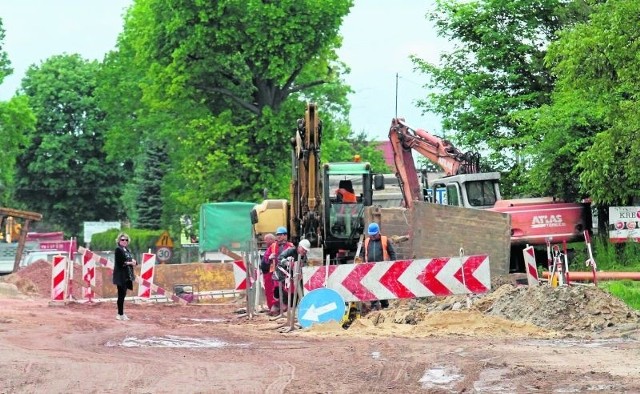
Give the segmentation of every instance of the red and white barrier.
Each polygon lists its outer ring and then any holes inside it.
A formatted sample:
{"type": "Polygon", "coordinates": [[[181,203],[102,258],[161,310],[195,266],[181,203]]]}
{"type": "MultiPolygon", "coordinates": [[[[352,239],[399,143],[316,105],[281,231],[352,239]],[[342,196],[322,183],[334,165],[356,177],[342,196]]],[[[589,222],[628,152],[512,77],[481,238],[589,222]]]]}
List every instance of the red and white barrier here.
{"type": "Polygon", "coordinates": [[[151,253],[144,253],[141,266],[141,272],[140,276],[145,282],[140,281],[138,288],[138,296],[142,298],[150,298],[151,292],[151,288],[150,284],[153,284],[154,271],[154,267],[156,262],[156,255],[151,253]]]}
{"type": "Polygon", "coordinates": [[[585,263],[587,267],[591,267],[594,285],[597,285],[597,279],[596,270],[597,272],[596,262],[593,256],[590,234],[588,230],[584,230],[585,244],[586,242],[589,259],[587,259],[585,263]]]}
{"type": "Polygon", "coordinates": [[[536,261],[535,258],[535,252],[533,246],[527,246],[523,251],[526,272],[527,274],[527,281],[529,286],[535,286],[539,285],[539,280],[536,261]]]}
{"type": "Polygon", "coordinates": [[[67,258],[64,256],[58,255],[53,258],[52,270],[52,274],[51,299],[54,301],[66,301],[67,295],[67,265],[68,267],[67,258]]]}
{"type": "Polygon", "coordinates": [[[237,260],[233,262],[233,271],[235,287],[235,290],[247,290],[247,281],[248,277],[245,262],[242,260],[237,260]]]}
{"type": "Polygon", "coordinates": [[[333,265],[326,267],[302,267],[304,290],[308,291],[324,287],[326,280],[326,287],[337,291],[347,303],[383,299],[414,298],[430,296],[446,296],[456,294],[485,293],[491,289],[489,256],[483,255],[473,256],[452,257],[353,264],[333,265]]]}
{"type": "Polygon", "coordinates": [[[94,257],[95,255],[91,252],[87,250],[83,255],[82,277],[83,279],[82,294],[84,299],[88,299],[89,302],[93,302],[93,298],[95,297],[94,289],[96,285],[95,272],[96,263],[94,257]]]}

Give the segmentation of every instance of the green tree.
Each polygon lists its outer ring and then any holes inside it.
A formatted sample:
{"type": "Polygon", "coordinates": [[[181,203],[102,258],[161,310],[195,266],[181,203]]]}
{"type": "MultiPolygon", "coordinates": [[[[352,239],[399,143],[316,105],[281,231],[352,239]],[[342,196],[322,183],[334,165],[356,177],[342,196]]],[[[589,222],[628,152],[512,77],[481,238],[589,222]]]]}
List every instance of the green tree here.
{"type": "Polygon", "coordinates": [[[316,101],[330,117],[345,112],[348,89],[338,77],[346,69],[337,60],[335,50],[340,43],[338,32],[341,21],[352,5],[352,1],[334,0],[324,2],[288,0],[277,2],[227,0],[216,2],[196,2],[180,0],[138,0],[128,12],[123,33],[118,40],[118,52],[109,55],[105,69],[105,83],[99,90],[101,102],[109,114],[113,108],[119,116],[109,117],[108,152],[115,155],[118,140],[129,137],[134,143],[130,157],[141,157],[142,141],[156,139],[166,144],[170,159],[163,185],[165,220],[177,223],[182,214],[194,214],[201,203],[209,201],[257,201],[266,187],[273,196],[285,196],[290,175],[290,142],[297,119],[303,114],[306,101],[316,101]]]}
{"type": "Polygon", "coordinates": [[[28,135],[29,139],[26,149],[20,156],[17,164],[16,187],[16,198],[31,209],[42,213],[47,223],[58,225],[70,235],[79,235],[83,221],[123,219],[120,201],[121,189],[125,179],[122,175],[122,162],[108,162],[103,152],[104,140],[103,120],[104,114],[96,104],[93,94],[96,86],[96,77],[99,66],[97,62],[87,62],[78,55],[59,55],[48,59],[38,66],[31,66],[27,71],[21,87],[27,97],[37,118],[36,129],[28,135]]]}
{"type": "Polygon", "coordinates": [[[154,141],[151,141],[145,144],[145,149],[144,156],[141,161],[139,170],[136,173],[135,183],[139,192],[136,196],[136,211],[137,217],[131,218],[136,228],[158,230],[163,229],[162,220],[163,211],[162,206],[162,187],[164,174],[166,169],[167,153],[163,145],[154,141]]]}
{"type": "MultiPolygon", "coordinates": [[[[15,202],[11,201],[11,195],[13,190],[16,158],[20,152],[22,147],[26,142],[25,134],[35,126],[35,118],[29,107],[27,98],[23,96],[16,96],[7,102],[0,102],[0,139],[2,141],[2,159],[0,162],[0,205],[18,206],[15,202]]],[[[4,78],[13,72],[10,61],[6,53],[3,49],[3,44],[5,36],[5,32],[3,28],[2,20],[0,17],[0,85],[3,82],[4,78]]]]}
{"type": "MultiPolygon", "coordinates": [[[[465,146],[489,153],[489,163],[493,167],[504,172],[503,192],[506,196],[526,193],[541,193],[526,184],[528,177],[522,177],[529,163],[525,148],[540,141],[540,135],[531,134],[531,129],[523,124],[517,115],[520,111],[548,104],[555,80],[544,61],[548,44],[556,39],[560,30],[584,19],[590,11],[591,0],[481,0],[463,3],[453,0],[438,0],[436,11],[429,15],[429,19],[435,22],[439,34],[454,43],[454,50],[441,56],[439,66],[414,57],[414,64],[431,78],[426,87],[433,92],[418,105],[443,117],[443,129],[454,132],[453,138],[465,146]]],[[[572,183],[567,174],[556,172],[552,177],[554,181],[564,185],[572,183]]]]}
{"type": "Polygon", "coordinates": [[[640,63],[637,54],[640,49],[640,27],[637,22],[637,17],[640,13],[640,3],[632,0],[611,0],[595,7],[590,20],[563,34],[558,42],[549,48],[549,59],[558,78],[553,103],[539,115],[539,123],[548,124],[550,116],[563,115],[563,123],[555,122],[560,126],[556,134],[565,134],[567,139],[584,140],[586,148],[572,152],[579,161],[578,166],[582,190],[597,204],[629,204],[639,197],[640,181],[640,168],[637,163],[640,158],[640,117],[639,113],[640,81],[640,63]]]}

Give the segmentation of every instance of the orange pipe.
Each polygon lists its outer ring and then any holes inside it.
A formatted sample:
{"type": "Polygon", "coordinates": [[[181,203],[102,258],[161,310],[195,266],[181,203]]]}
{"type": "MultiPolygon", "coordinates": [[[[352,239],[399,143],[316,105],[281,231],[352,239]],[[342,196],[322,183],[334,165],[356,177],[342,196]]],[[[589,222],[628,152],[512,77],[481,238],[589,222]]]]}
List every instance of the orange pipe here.
{"type": "MultiPolygon", "coordinates": [[[[596,272],[596,280],[621,280],[626,279],[640,281],[640,272],[596,272]]],[[[589,272],[584,272],[569,272],[569,279],[572,281],[593,281],[593,273],[589,272]]],[[[545,270],[542,274],[542,278],[549,279],[549,272],[545,270]]]]}

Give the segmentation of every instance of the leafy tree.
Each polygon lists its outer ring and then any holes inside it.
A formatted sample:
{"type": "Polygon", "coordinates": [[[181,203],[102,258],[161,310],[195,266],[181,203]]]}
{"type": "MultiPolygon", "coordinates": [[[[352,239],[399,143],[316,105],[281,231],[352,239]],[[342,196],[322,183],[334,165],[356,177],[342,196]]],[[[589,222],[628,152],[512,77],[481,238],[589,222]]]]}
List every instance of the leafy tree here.
{"type": "Polygon", "coordinates": [[[31,66],[27,71],[21,87],[29,100],[37,120],[35,130],[28,135],[29,140],[25,150],[18,159],[16,182],[16,198],[24,203],[33,210],[41,212],[47,222],[60,225],[65,232],[77,236],[80,232],[83,221],[123,219],[120,201],[121,189],[125,179],[122,175],[122,162],[107,161],[103,152],[104,141],[103,112],[96,104],[93,94],[96,86],[96,77],[99,66],[97,62],[87,62],[78,55],[59,55],[48,59],[38,66],[31,66]]]}
{"type": "Polygon", "coordinates": [[[0,205],[18,207],[19,204],[11,201],[11,196],[13,191],[16,161],[17,157],[22,150],[22,146],[27,142],[26,134],[34,129],[35,125],[35,118],[29,106],[27,97],[23,96],[17,96],[6,102],[0,102],[0,138],[3,142],[2,147],[2,159],[0,162],[0,205]]]}
{"type": "MultiPolygon", "coordinates": [[[[414,56],[414,64],[431,78],[427,86],[432,93],[418,104],[426,110],[435,112],[443,116],[443,129],[455,132],[455,138],[463,145],[489,152],[489,162],[493,167],[506,172],[503,193],[509,195],[537,192],[524,184],[522,177],[529,163],[524,148],[540,141],[540,136],[535,134],[515,115],[520,111],[548,104],[555,81],[544,61],[548,44],[556,39],[560,30],[578,21],[584,20],[590,11],[591,0],[480,0],[469,2],[450,0],[438,0],[436,11],[429,15],[429,19],[435,22],[439,34],[454,43],[454,50],[441,56],[439,67],[414,56]]],[[[567,174],[558,171],[551,177],[563,185],[572,183],[567,174]]]]}
{"type": "MultiPolygon", "coordinates": [[[[6,102],[0,102],[0,140],[3,141],[2,146],[2,159],[0,162],[0,205],[18,206],[15,202],[10,202],[14,179],[16,158],[20,151],[20,147],[26,142],[25,133],[33,128],[35,124],[35,119],[29,107],[27,98],[23,96],[17,96],[6,102]]],[[[3,82],[4,78],[13,72],[10,61],[6,52],[2,49],[5,36],[2,20],[0,17],[0,84],[3,82]]]]}
{"type": "Polygon", "coordinates": [[[10,75],[14,71],[11,67],[11,63],[6,52],[3,49],[3,45],[5,37],[5,31],[3,27],[3,23],[0,17],[0,85],[6,76],[10,75]]]}
{"type": "Polygon", "coordinates": [[[549,114],[561,114],[566,108],[570,108],[570,117],[565,113],[565,123],[557,133],[566,133],[568,139],[587,139],[587,149],[577,155],[582,190],[597,204],[628,204],[639,197],[640,181],[640,170],[637,163],[640,158],[640,117],[639,113],[640,81],[640,63],[636,55],[640,49],[640,27],[637,23],[637,16],[640,12],[640,3],[632,0],[611,0],[595,7],[590,20],[563,34],[558,42],[550,47],[549,58],[558,79],[554,100],[547,113],[542,113],[540,122],[548,122],[549,114]]]}
{"type": "Polygon", "coordinates": [[[348,89],[338,78],[344,66],[339,63],[335,51],[340,42],[338,32],[341,20],[351,7],[353,1],[335,0],[319,3],[312,0],[268,2],[254,0],[244,1],[195,2],[182,0],[137,0],[128,13],[123,34],[119,37],[118,50],[107,57],[105,84],[98,91],[106,111],[120,114],[108,119],[109,128],[107,151],[115,155],[118,139],[127,138],[133,141],[130,157],[141,157],[142,142],[153,139],[166,143],[170,161],[163,181],[164,219],[175,224],[183,213],[193,215],[202,202],[231,200],[254,201],[261,199],[263,189],[267,188],[272,196],[286,196],[290,174],[290,142],[297,119],[303,114],[305,101],[316,101],[331,117],[344,111],[348,89]],[[118,100],[125,96],[124,105],[118,100]]]}

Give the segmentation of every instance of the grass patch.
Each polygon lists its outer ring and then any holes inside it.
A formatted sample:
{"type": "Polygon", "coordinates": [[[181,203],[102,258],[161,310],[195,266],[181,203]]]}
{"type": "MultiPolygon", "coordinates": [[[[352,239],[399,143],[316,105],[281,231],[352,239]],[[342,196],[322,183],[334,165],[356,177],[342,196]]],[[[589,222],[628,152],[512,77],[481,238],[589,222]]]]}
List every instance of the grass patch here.
{"type": "Polygon", "coordinates": [[[619,280],[617,281],[607,281],[599,282],[598,286],[618,298],[622,300],[630,307],[636,310],[640,310],[640,282],[628,280],[619,280]]]}

